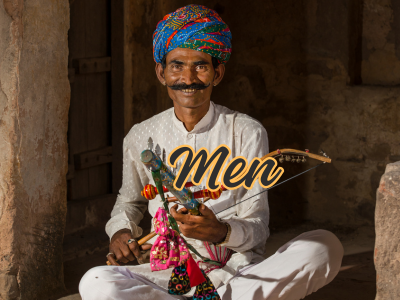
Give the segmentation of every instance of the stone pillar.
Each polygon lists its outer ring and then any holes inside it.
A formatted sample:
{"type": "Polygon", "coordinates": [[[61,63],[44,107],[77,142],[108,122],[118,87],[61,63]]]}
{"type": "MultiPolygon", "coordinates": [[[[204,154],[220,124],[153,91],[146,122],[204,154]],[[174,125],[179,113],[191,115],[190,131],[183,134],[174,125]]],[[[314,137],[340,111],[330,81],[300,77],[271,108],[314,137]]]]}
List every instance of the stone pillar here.
{"type": "Polygon", "coordinates": [[[375,216],[376,230],[375,259],[375,265],[377,273],[377,295],[375,300],[395,300],[400,299],[400,243],[400,160],[399,162],[388,164],[384,174],[381,179],[377,194],[377,199],[375,216]]]}
{"type": "Polygon", "coordinates": [[[2,0],[0,4],[0,200],[0,299],[47,299],[65,290],[63,282],[62,257],[62,242],[65,223],[66,209],[67,135],[67,128],[70,91],[68,79],[68,52],[69,4],[67,0],[2,0]]]}

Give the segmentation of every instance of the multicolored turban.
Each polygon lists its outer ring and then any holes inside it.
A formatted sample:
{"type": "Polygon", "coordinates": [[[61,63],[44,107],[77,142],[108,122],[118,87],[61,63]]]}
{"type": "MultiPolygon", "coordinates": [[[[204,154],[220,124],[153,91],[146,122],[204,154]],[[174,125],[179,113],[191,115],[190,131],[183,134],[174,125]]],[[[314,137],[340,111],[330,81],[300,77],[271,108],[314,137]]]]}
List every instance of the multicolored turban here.
{"type": "Polygon", "coordinates": [[[154,60],[160,64],[164,55],[178,47],[191,49],[204,52],[218,59],[219,63],[224,64],[229,60],[231,53],[231,40],[232,36],[228,27],[217,13],[213,10],[201,5],[189,5],[178,9],[174,12],[167,15],[159,22],[153,36],[153,50],[154,60]]]}

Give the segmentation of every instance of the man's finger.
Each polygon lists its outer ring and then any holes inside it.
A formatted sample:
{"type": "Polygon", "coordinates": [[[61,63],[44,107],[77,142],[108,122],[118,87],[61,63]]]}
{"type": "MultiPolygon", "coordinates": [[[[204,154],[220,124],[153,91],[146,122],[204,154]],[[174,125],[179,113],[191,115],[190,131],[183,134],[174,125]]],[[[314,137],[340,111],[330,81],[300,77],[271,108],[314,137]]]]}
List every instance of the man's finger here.
{"type": "Polygon", "coordinates": [[[111,264],[116,266],[120,266],[116,261],[114,257],[114,255],[111,255],[111,254],[107,256],[108,260],[111,264]]]}
{"type": "Polygon", "coordinates": [[[216,218],[214,212],[209,209],[206,205],[202,204],[200,204],[199,209],[199,210],[203,217],[207,218],[211,217],[209,218],[216,218]]]}
{"type": "Polygon", "coordinates": [[[177,205],[175,206],[170,208],[170,212],[172,216],[173,216],[176,221],[181,221],[179,222],[185,223],[190,215],[186,214],[181,214],[176,211],[177,205]]]}
{"type": "Polygon", "coordinates": [[[176,209],[178,208],[178,204],[173,205],[170,209],[170,213],[173,214],[173,213],[176,214],[177,213],[176,209]]]}
{"type": "Polygon", "coordinates": [[[190,230],[188,230],[188,226],[184,224],[183,224],[179,226],[179,229],[181,233],[185,236],[187,236],[188,233],[190,233],[190,230]]]}
{"type": "Polygon", "coordinates": [[[128,245],[130,249],[138,260],[139,264],[140,263],[143,261],[139,246],[137,243],[138,242],[133,242],[129,244],[128,245]]]}
{"type": "Polygon", "coordinates": [[[187,208],[183,207],[177,211],[178,213],[183,214],[188,214],[188,212],[189,212],[187,208]]]}
{"type": "Polygon", "coordinates": [[[115,257],[116,255],[116,260],[120,261],[124,263],[128,263],[129,262],[128,259],[125,258],[122,253],[119,249],[115,249],[114,251],[115,257]]]}
{"type": "Polygon", "coordinates": [[[131,251],[130,247],[128,247],[128,244],[124,244],[120,246],[120,249],[124,257],[126,258],[130,261],[136,260],[135,259],[134,255],[131,251]]]}
{"type": "Polygon", "coordinates": [[[140,249],[144,251],[146,251],[152,248],[152,244],[142,244],[144,245],[140,246],[140,249]]]}

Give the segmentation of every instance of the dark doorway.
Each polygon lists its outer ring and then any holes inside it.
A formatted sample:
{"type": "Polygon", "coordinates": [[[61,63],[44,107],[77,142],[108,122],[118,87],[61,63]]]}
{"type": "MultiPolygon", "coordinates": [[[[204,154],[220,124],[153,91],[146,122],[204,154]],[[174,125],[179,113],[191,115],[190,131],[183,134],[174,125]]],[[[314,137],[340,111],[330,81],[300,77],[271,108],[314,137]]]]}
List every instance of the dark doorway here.
{"type": "Polygon", "coordinates": [[[74,254],[89,248],[93,248],[92,243],[98,243],[99,239],[106,242],[107,238],[104,231],[104,226],[110,216],[122,178],[122,143],[124,134],[123,129],[123,91],[122,87],[123,69],[123,32],[123,1],[99,0],[70,1],[69,60],[69,75],[71,86],[71,102],[69,112],[68,137],[69,163],[67,178],[67,189],[68,209],[64,248],[66,259],[73,258],[74,254]],[[90,231],[96,232],[96,237],[93,242],[87,241],[77,248],[76,237],[93,236],[90,231]],[[73,249],[69,249],[69,244],[75,245],[73,249]]]}

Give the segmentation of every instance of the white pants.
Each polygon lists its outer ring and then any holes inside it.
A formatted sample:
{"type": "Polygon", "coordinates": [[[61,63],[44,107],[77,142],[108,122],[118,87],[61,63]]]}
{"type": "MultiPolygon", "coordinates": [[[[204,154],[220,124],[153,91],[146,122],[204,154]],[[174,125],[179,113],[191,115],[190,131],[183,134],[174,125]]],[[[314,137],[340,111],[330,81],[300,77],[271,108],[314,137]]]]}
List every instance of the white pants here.
{"type": "MultiPolygon", "coordinates": [[[[222,300],[239,299],[267,299],[296,300],[301,299],[332,281],[339,271],[343,255],[343,248],[340,242],[334,234],[325,230],[316,230],[301,234],[284,245],[273,255],[261,262],[241,269],[226,285],[221,286],[217,290],[222,300]]],[[[181,296],[169,295],[166,290],[157,285],[157,278],[142,275],[140,266],[136,267],[135,274],[126,267],[108,266],[101,266],[89,270],[82,278],[79,286],[79,290],[83,300],[137,300],[186,299],[181,296]]],[[[172,273],[171,268],[160,272],[172,273]]]]}

